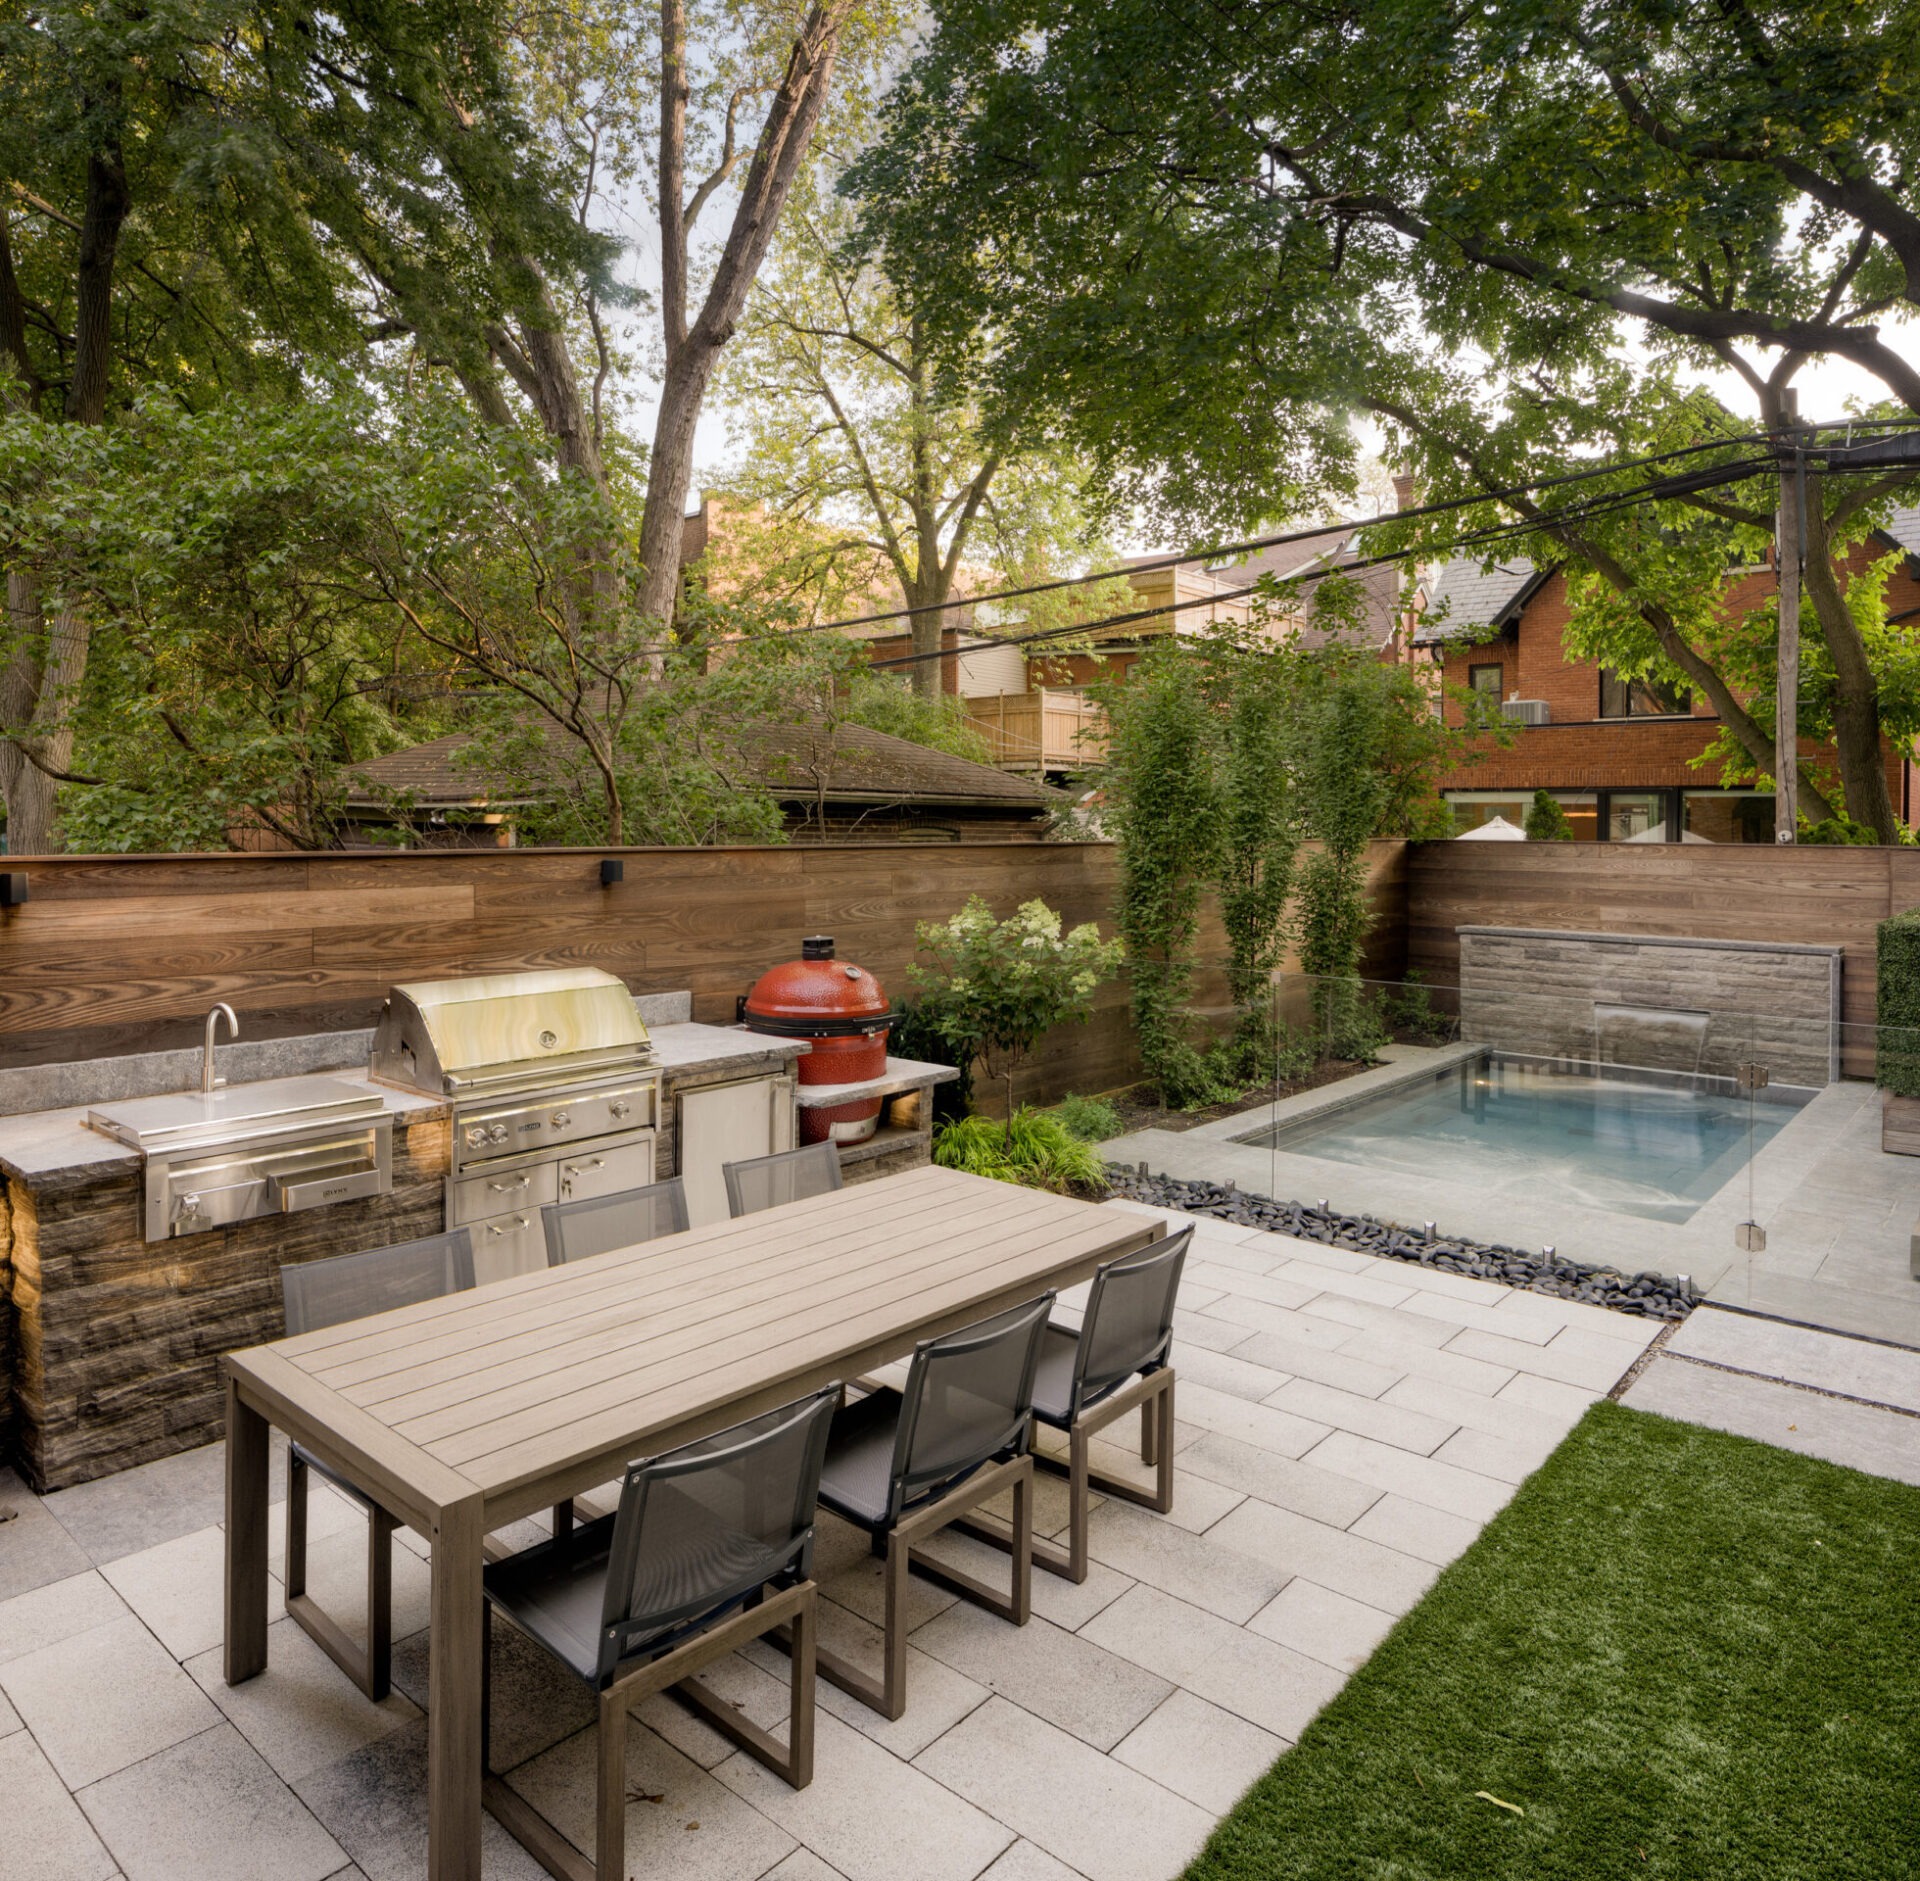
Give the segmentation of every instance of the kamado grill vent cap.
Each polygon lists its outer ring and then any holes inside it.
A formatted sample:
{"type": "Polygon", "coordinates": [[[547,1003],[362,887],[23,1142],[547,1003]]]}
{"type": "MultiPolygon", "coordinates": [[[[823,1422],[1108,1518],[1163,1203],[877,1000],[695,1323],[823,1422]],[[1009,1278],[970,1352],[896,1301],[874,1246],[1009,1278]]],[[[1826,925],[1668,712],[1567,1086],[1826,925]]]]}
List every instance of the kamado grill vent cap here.
{"type": "Polygon", "coordinates": [[[832,960],[835,956],[835,942],[833,936],[814,936],[803,938],[801,959],[811,961],[832,960]]]}

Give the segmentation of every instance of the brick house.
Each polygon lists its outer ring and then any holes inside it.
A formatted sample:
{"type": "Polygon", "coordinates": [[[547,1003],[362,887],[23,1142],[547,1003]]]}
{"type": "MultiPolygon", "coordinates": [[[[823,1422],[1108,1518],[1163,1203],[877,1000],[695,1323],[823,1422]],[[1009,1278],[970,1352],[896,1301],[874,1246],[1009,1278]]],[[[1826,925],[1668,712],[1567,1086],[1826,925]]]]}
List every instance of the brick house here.
{"type": "MultiPolygon", "coordinates": [[[[1623,680],[1597,663],[1569,656],[1563,640],[1570,613],[1565,572],[1516,558],[1487,567],[1470,559],[1445,563],[1432,583],[1433,605],[1414,635],[1416,653],[1432,661],[1448,687],[1482,691],[1498,698],[1518,734],[1505,750],[1485,740],[1474,762],[1442,776],[1441,793],[1452,804],[1457,831],[1475,828],[1497,815],[1519,824],[1539,788],[1554,794],[1580,840],[1773,842],[1773,793],[1720,788],[1717,765],[1697,763],[1714,739],[1720,723],[1708,700],[1655,682],[1623,680]]],[[[1886,529],[1853,550],[1845,567],[1851,574],[1893,549],[1906,551],[1886,590],[1890,618],[1920,619],[1920,508],[1895,512],[1886,529]]],[[[1920,815],[1912,752],[1884,742],[1893,805],[1905,823],[1920,815]]],[[[1737,571],[1728,581],[1724,606],[1732,613],[1748,612],[1773,593],[1777,579],[1771,567],[1737,571]]],[[[1452,696],[1442,706],[1449,723],[1464,722],[1463,704],[1452,696]]],[[[1803,740],[1802,758],[1820,762],[1822,750],[1803,740]]],[[[1818,631],[1805,609],[1802,633],[1818,631]]]]}

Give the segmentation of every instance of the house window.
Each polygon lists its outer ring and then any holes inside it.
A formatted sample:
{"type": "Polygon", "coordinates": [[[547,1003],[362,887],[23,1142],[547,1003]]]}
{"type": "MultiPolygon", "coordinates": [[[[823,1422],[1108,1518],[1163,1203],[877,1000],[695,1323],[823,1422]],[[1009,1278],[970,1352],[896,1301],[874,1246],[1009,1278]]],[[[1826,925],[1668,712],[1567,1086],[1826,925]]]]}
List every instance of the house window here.
{"type": "Polygon", "coordinates": [[[1476,693],[1487,694],[1498,700],[1502,691],[1502,667],[1499,663],[1470,665],[1468,672],[1468,688],[1476,693]]]}
{"type": "Polygon", "coordinates": [[[1648,677],[1627,678],[1604,666],[1600,671],[1600,699],[1599,716],[1603,719],[1618,719],[1639,716],[1688,715],[1692,708],[1691,689],[1648,677]]]}
{"type": "Polygon", "coordinates": [[[1608,841],[1647,843],[1667,841],[1668,792],[1615,792],[1608,793],[1608,841]]]}
{"type": "Polygon", "coordinates": [[[1772,794],[1722,790],[1687,790],[1683,795],[1685,840],[1702,840],[1719,844],[1772,844],[1775,839],[1775,808],[1772,794]]]}

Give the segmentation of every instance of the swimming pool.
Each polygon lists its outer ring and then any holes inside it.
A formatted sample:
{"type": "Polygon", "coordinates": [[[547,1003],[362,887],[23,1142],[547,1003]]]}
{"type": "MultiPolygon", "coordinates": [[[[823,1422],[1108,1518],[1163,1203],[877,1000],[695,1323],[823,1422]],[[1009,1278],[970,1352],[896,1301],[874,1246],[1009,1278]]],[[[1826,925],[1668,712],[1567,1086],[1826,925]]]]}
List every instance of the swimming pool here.
{"type": "Polygon", "coordinates": [[[1237,1140],[1292,1153],[1502,1191],[1521,1192],[1671,1223],[1684,1223],[1790,1121],[1812,1092],[1776,1088],[1750,1107],[1744,1095],[1659,1083],[1627,1069],[1554,1064],[1490,1054],[1376,1096],[1250,1134],[1237,1140]]]}

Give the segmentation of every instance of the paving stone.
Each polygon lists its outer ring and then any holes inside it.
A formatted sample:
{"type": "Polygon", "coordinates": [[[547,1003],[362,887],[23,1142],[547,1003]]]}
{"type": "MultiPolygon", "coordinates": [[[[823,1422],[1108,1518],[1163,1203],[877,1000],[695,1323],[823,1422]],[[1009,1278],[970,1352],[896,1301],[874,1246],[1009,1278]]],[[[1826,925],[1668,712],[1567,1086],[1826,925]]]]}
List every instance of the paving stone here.
{"type": "MultiPolygon", "coordinates": [[[[1439,1349],[1461,1330],[1457,1322],[1445,1321],[1406,1311],[1379,1306],[1370,1302],[1324,1293],[1316,1296],[1305,1316],[1346,1325],[1357,1332],[1383,1333],[1409,1343],[1421,1343],[1439,1349]]],[[[1341,1349],[1349,1349],[1351,1340],[1343,1343],[1341,1349]]]]}
{"type": "MultiPolygon", "coordinates": [[[[492,1755],[494,1769],[510,1769],[591,1724],[595,1714],[594,1701],[582,1684],[550,1655],[507,1622],[492,1618],[492,1755]]],[[[430,1633],[424,1628],[395,1640],[393,1652],[394,1688],[424,1711],[430,1696],[430,1633]]],[[[348,1691],[353,1689],[336,1670],[334,1675],[348,1691]]]]}
{"type": "Polygon", "coordinates": [[[1179,1873],[1203,1844],[1214,1823],[1209,1812],[1097,1752],[1072,1735],[996,1697],[923,1752],[915,1767],[971,1800],[1092,1881],[1160,1881],[1179,1873]]]}
{"type": "Polygon", "coordinates": [[[376,1705],[364,1697],[295,1622],[285,1618],[269,1627],[267,1670],[235,1687],[225,1683],[222,1650],[218,1645],[187,1662],[187,1672],[261,1757],[290,1785],[422,1715],[418,1706],[398,1690],[376,1705]]]}
{"type": "MultiPolygon", "coordinates": [[[[1112,1503],[1095,1512],[1088,1527],[1091,1555],[1122,1573],[1162,1589],[1236,1624],[1243,1624],[1277,1592],[1293,1570],[1250,1558],[1210,1536],[1195,1536],[1164,1523],[1147,1512],[1127,1505],[1112,1503]]],[[[1224,1520],[1235,1523],[1252,1504],[1244,1503],[1224,1520]]]]}
{"type": "MultiPolygon", "coordinates": [[[[1401,1336],[1399,1329],[1354,1331],[1340,1349],[1342,1355],[1353,1356],[1414,1377],[1424,1377],[1484,1396],[1492,1396],[1517,1375],[1512,1368],[1489,1364],[1414,1338],[1401,1336]]],[[[1434,1322],[1415,1322],[1428,1327],[1434,1322]]]]}
{"type": "Polygon", "coordinates": [[[1405,1301],[1404,1312],[1408,1318],[1428,1319],[1451,1326],[1456,1334],[1462,1330],[1473,1330],[1532,1344],[1545,1344],[1558,1329],[1556,1325],[1533,1322],[1519,1316],[1504,1317],[1492,1301],[1482,1305],[1432,1294],[1417,1294],[1405,1301]]]}
{"type": "Polygon", "coordinates": [[[765,1874],[759,1881],[844,1881],[844,1877],[813,1853],[803,1847],[799,1847],[765,1874]]]}
{"type": "Polygon", "coordinates": [[[219,1712],[136,1618],[126,1617],[49,1645],[0,1667],[0,1684],[68,1787],[77,1790],[221,1723],[219,1712]]]}
{"type": "MultiPolygon", "coordinates": [[[[1036,1567],[1032,1577],[1032,1609],[1035,1615],[1074,1632],[1133,1584],[1128,1577],[1090,1558],[1085,1582],[1075,1583],[1036,1567]]],[[[925,1552],[933,1559],[958,1567],[993,1586],[1008,1576],[1008,1556],[984,1542],[953,1530],[934,1536],[925,1552]]],[[[1214,1485],[1176,1471],[1176,1513],[1181,1509],[1189,1494],[1188,1481],[1199,1483],[1202,1491],[1214,1491],[1214,1485]]]]}
{"type": "Polygon", "coordinates": [[[1448,1297],[1470,1304],[1490,1308],[1499,1307],[1503,1297],[1512,1291],[1501,1284],[1419,1265],[1413,1262],[1391,1263],[1393,1272],[1401,1276],[1404,1284],[1413,1291],[1448,1297]]]}
{"type": "Polygon", "coordinates": [[[981,1881],[1084,1881],[1083,1877],[1035,1844],[1022,1839],[1015,1842],[981,1877],[981,1881]]]}
{"type": "Polygon", "coordinates": [[[219,1523],[225,1517],[224,1443],[216,1443],[52,1494],[43,1503],[97,1566],[219,1523]]]}
{"type": "Polygon", "coordinates": [[[1768,1377],[1802,1383],[1854,1397],[1920,1411],[1920,1353],[1704,1306],[1687,1318],[1662,1350],[1667,1353],[1698,1357],[1768,1377]]]}
{"type": "Polygon", "coordinates": [[[1198,1386],[1257,1402],[1266,1398],[1288,1381],[1289,1373],[1261,1362],[1250,1362],[1246,1357],[1213,1352],[1203,1348],[1189,1348],[1175,1357],[1180,1385],[1198,1386]]]}
{"type": "Polygon", "coordinates": [[[1288,1255],[1277,1247],[1228,1236],[1195,1234],[1188,1257],[1196,1266],[1202,1264],[1261,1274],[1269,1273],[1286,1262],[1288,1255]]]}
{"type": "Polygon", "coordinates": [[[1397,1382],[1385,1395],[1382,1402],[1437,1418],[1456,1426],[1498,1437],[1531,1433],[1555,1442],[1573,1427],[1579,1416],[1523,1405],[1471,1390],[1464,1390],[1434,1378],[1411,1375],[1397,1382]]]}
{"type": "Polygon", "coordinates": [[[1351,1524],[1379,1495],[1377,1489],[1217,1433],[1207,1433],[1181,1454],[1176,1475],[1176,1508],[1190,1476],[1207,1478],[1267,1502],[1342,1528],[1351,1524]]]}
{"type": "Polygon", "coordinates": [[[1450,1351],[1602,1392],[1610,1390],[1633,1364],[1634,1352],[1621,1342],[1570,1329],[1561,1330],[1547,1343],[1536,1345],[1498,1334],[1470,1329],[1458,1334],[1447,1346],[1450,1351]]]}
{"type": "Polygon", "coordinates": [[[1920,1486],[1920,1418],[1658,1355],[1621,1400],[1633,1407],[1744,1436],[1877,1475],[1920,1486]]]}
{"type": "Polygon", "coordinates": [[[1518,1405],[1555,1416],[1570,1429],[1605,1392],[1584,1386],[1572,1385],[1517,1371],[1494,1395],[1497,1403],[1518,1405]]]}
{"type": "Polygon", "coordinates": [[[1312,1463],[1386,1490],[1475,1520],[1486,1521],[1510,1500],[1511,1487],[1471,1472],[1385,1445],[1347,1431],[1336,1431],[1309,1455],[1312,1463]]]}
{"type": "Polygon", "coordinates": [[[1267,1402],[1309,1420],[1352,1432],[1422,1455],[1430,1454],[1456,1430],[1456,1424],[1307,1379],[1296,1379],[1276,1391],[1267,1402]]]}
{"type": "Polygon", "coordinates": [[[5,1695],[0,1693],[0,1737],[5,1737],[23,1728],[22,1722],[5,1695]]]}
{"type": "Polygon", "coordinates": [[[63,1580],[51,1582],[0,1603],[0,1665],[129,1615],[129,1609],[96,1569],[88,1569],[63,1580]]]}
{"type": "Polygon", "coordinates": [[[1350,1528],[1351,1533],[1441,1567],[1448,1564],[1476,1540],[1482,1525],[1478,1521],[1442,1511],[1389,1493],[1380,1497],[1350,1528]]]}
{"type": "Polygon", "coordinates": [[[1572,1328],[1629,1345],[1638,1353],[1663,1330],[1663,1322],[1645,1320],[1638,1316],[1580,1302],[1566,1300],[1521,1289],[1506,1289],[1494,1309],[1504,1318],[1511,1321],[1524,1320],[1546,1326],[1572,1328]]]}
{"type": "MultiPolygon", "coordinates": [[[[401,1728],[294,1785],[297,1795],[371,1881],[417,1881],[427,1871],[427,1766],[426,1723],[424,1719],[401,1728]]],[[[490,1817],[482,1816],[482,1858],[485,1881],[548,1881],[545,1869],[490,1817]]]]}
{"type": "Polygon", "coordinates": [[[92,1565],[89,1556],[11,1469],[0,1467],[0,1529],[0,1603],[44,1585],[72,1578],[92,1565]]]}
{"type": "Polygon", "coordinates": [[[1146,1584],[1137,1584],[1082,1629],[1082,1636],[1104,1649],[1177,1685],[1182,1684],[1205,1662],[1240,1636],[1240,1628],[1171,1594],[1146,1584]]]}
{"type": "Polygon", "coordinates": [[[1270,1332],[1290,1341],[1332,1351],[1352,1337],[1354,1328],[1335,1319],[1297,1311],[1265,1301],[1229,1293],[1216,1298],[1204,1311],[1208,1318],[1240,1325],[1248,1331],[1270,1332]]]}
{"type": "Polygon", "coordinates": [[[1320,1441],[1332,1427],[1269,1406],[1251,1402],[1184,1381],[1176,1387],[1176,1419],[1184,1426],[1230,1436],[1283,1456],[1297,1457],[1320,1441]]]}
{"type": "Polygon", "coordinates": [[[1321,1297],[1330,1295],[1388,1308],[1397,1308],[1414,1297],[1413,1290],[1401,1282],[1384,1279],[1371,1272],[1342,1272],[1297,1261],[1277,1269],[1273,1278],[1303,1286],[1313,1284],[1321,1297]]]}
{"type": "MultiPolygon", "coordinates": [[[[815,1778],[805,1790],[796,1791],[741,1752],[717,1769],[716,1777],[852,1881],[972,1881],[1013,1841],[1010,1830],[943,1781],[892,1755],[829,1713],[817,1718],[815,1778]]],[[[972,1719],[1002,1701],[990,1699],[921,1755],[932,1758],[944,1743],[968,1729],[972,1719]]]]}
{"type": "Polygon", "coordinates": [[[1283,1374],[1327,1385],[1362,1397],[1377,1398],[1403,1374],[1401,1370],[1373,1363],[1337,1350],[1330,1350],[1273,1333],[1263,1332],[1254,1334],[1235,1350],[1235,1356],[1283,1374]]]}
{"type": "Polygon", "coordinates": [[[1247,1239],[1257,1235],[1261,1243],[1283,1250],[1285,1259],[1338,1272],[1359,1274],[1367,1272],[1374,1264],[1371,1258],[1354,1251],[1267,1230],[1247,1230],[1247,1239]]]}
{"type": "MultiPolygon", "coordinates": [[[[711,1693],[736,1709],[750,1722],[783,1738],[790,1713],[788,1666],[785,1657],[768,1646],[764,1660],[749,1660],[742,1651],[731,1654],[704,1669],[698,1677],[711,1693]]],[[[670,1693],[657,1693],[630,1708],[632,1714],[699,1767],[710,1770],[734,1754],[738,1747],[670,1693]]]]}
{"type": "Polygon", "coordinates": [[[1415,1605],[1435,1577],[1430,1563],[1387,1546],[1286,1510],[1249,1500],[1220,1524],[1208,1539],[1266,1564],[1273,1573],[1288,1579],[1299,1573],[1395,1616],[1415,1605]]]}
{"type": "Polygon", "coordinates": [[[1563,1438],[1552,1428],[1532,1432],[1512,1431],[1496,1434],[1474,1429],[1463,1429],[1432,1453],[1434,1461],[1457,1466],[1516,1486],[1545,1462],[1563,1438]]]}
{"type": "Polygon", "coordinates": [[[1296,1577],[1250,1624],[1252,1630],[1345,1673],[1355,1671],[1364,1663],[1395,1623],[1394,1616],[1303,1577],[1296,1577]]]}
{"type": "Polygon", "coordinates": [[[1280,1308],[1299,1309],[1324,1290],[1318,1283],[1327,1276],[1318,1269],[1298,1267],[1298,1277],[1287,1277],[1212,1264],[1203,1260],[1186,1268],[1183,1277],[1234,1296],[1263,1302],[1280,1308]]]}
{"type": "Polygon", "coordinates": [[[1288,1746],[1287,1741],[1186,1691],[1176,1691],[1115,1750],[1114,1758],[1216,1815],[1224,1815],[1288,1746]]]}
{"type": "Polygon", "coordinates": [[[1187,1690],[1285,1739],[1296,1740],[1315,1715],[1341,1690],[1348,1675],[1258,1634],[1243,1632],[1238,1639],[1209,1656],[1186,1681],[1187,1690]]]}
{"type": "Polygon", "coordinates": [[[224,1625],[225,1532],[216,1525],[112,1561],[101,1570],[105,1579],[177,1659],[185,1660],[221,1643],[224,1625]]]}
{"type": "Polygon", "coordinates": [[[1204,1311],[1186,1305],[1183,1289],[1183,1304],[1174,1314],[1174,1348],[1177,1365],[1183,1365],[1187,1354],[1197,1348],[1211,1352],[1226,1352],[1246,1340],[1249,1335],[1248,1327],[1230,1320],[1208,1316],[1204,1311]]]}
{"type": "Polygon", "coordinates": [[[107,1881],[116,1874],[116,1861],[102,1844],[84,1814],[28,1732],[19,1731],[0,1739],[0,1792],[6,1825],[0,1832],[0,1875],[15,1881],[107,1881]]]}
{"type": "MultiPolygon", "coordinates": [[[[738,1881],[739,1876],[761,1874],[792,1852],[796,1839],[643,1725],[629,1725],[627,1751],[626,1872],[636,1875],[673,1875],[676,1881],[738,1881]]],[[[593,1847],[598,1729],[577,1734],[509,1774],[508,1783],[582,1851],[590,1855],[593,1847]]]]}
{"type": "Polygon", "coordinates": [[[346,1865],[347,1854],[230,1725],[224,1723],[90,1786],[79,1798],[128,1881],[260,1881],[323,1881],[346,1865]]]}
{"type": "Polygon", "coordinates": [[[1018,1628],[965,1601],[914,1634],[914,1644],[972,1680],[1103,1751],[1110,1750],[1165,1699],[1172,1688],[1167,1681],[1108,1651],[1089,1639],[1037,1618],[1018,1628]]]}

